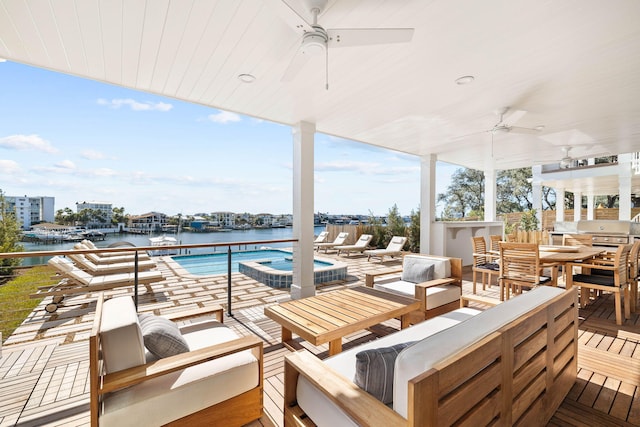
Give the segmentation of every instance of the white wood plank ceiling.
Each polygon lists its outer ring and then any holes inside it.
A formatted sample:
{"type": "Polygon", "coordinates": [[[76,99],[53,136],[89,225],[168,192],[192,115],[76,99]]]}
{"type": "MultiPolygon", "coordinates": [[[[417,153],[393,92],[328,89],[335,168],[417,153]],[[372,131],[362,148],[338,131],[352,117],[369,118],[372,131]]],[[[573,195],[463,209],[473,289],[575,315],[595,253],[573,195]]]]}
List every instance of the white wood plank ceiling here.
{"type": "MultiPolygon", "coordinates": [[[[640,151],[640,3],[636,0],[483,0],[330,0],[318,21],[324,28],[415,28],[411,43],[329,49],[329,90],[325,90],[325,56],[313,57],[290,83],[280,80],[301,42],[301,32],[294,30],[284,18],[281,0],[4,0],[0,1],[0,56],[6,59],[218,108],[290,125],[303,121],[313,122],[320,132],[417,155],[435,154],[439,160],[479,169],[505,169],[559,161],[563,146],[572,146],[572,155],[579,157],[640,151]],[[545,127],[533,134],[487,132],[500,120],[495,111],[507,106],[520,111],[517,122],[508,124],[526,128],[545,127]],[[476,78],[470,85],[457,85],[454,79],[469,74],[476,78]],[[238,74],[249,73],[257,78],[252,84],[241,83],[238,74]]],[[[286,0],[290,6],[311,21],[305,0],[286,0]]]]}

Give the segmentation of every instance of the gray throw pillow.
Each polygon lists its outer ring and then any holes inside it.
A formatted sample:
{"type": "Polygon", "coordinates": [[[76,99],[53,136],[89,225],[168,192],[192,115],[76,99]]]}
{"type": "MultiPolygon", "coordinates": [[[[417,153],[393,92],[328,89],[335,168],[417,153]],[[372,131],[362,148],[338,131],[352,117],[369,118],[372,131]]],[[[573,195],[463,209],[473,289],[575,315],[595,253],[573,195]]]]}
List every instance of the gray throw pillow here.
{"type": "Polygon", "coordinates": [[[403,269],[401,277],[401,280],[413,283],[420,283],[432,280],[434,275],[434,264],[431,262],[414,258],[405,258],[403,262],[403,269]]]}
{"type": "Polygon", "coordinates": [[[143,313],[139,315],[139,320],[145,346],[152,354],[158,358],[163,358],[172,356],[189,351],[188,345],[176,324],[170,320],[147,313],[143,313]]]}
{"type": "Polygon", "coordinates": [[[375,397],[386,405],[392,403],[393,397],[393,384],[395,360],[400,352],[405,348],[415,343],[415,341],[412,342],[400,343],[390,347],[380,348],[361,351],[356,354],[356,371],[354,380],[355,384],[375,397]]]}

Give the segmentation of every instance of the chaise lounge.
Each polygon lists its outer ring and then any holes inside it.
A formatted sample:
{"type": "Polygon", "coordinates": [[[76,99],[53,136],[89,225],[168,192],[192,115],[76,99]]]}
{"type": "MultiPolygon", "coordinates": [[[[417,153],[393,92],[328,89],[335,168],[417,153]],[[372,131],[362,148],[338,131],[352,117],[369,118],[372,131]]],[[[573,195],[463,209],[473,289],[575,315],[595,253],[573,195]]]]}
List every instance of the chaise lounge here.
{"type": "Polygon", "coordinates": [[[322,426],[355,426],[372,425],[397,426],[492,425],[546,425],[574,384],[577,374],[577,346],[578,304],[576,291],[542,286],[482,312],[468,308],[461,308],[348,350],[323,361],[305,350],[285,356],[285,394],[284,398],[285,426],[317,425],[322,426]]]}
{"type": "Polygon", "coordinates": [[[401,255],[403,252],[403,248],[408,238],[401,236],[393,236],[391,240],[385,249],[380,249],[368,250],[364,251],[368,261],[373,257],[379,257],[381,264],[384,260],[384,256],[388,256],[392,258],[401,255]]]}
{"type": "Polygon", "coordinates": [[[46,286],[38,288],[37,292],[30,295],[30,298],[42,298],[48,296],[53,296],[53,301],[44,307],[47,312],[52,313],[56,311],[60,302],[68,295],[106,290],[119,287],[134,286],[136,279],[139,284],[146,285],[151,292],[152,290],[148,285],[163,279],[161,272],[157,271],[151,271],[111,274],[94,276],[89,273],[78,268],[68,259],[57,256],[49,259],[48,264],[56,269],[63,277],[60,282],[52,286],[46,286]]]}
{"type": "Polygon", "coordinates": [[[334,240],[333,242],[320,243],[314,244],[314,246],[319,253],[320,249],[324,249],[325,253],[329,250],[327,249],[332,249],[336,247],[336,246],[343,245],[347,238],[348,238],[349,234],[348,232],[340,232],[334,240]]]}
{"type": "Polygon", "coordinates": [[[368,234],[362,234],[356,242],[355,244],[351,245],[342,245],[333,247],[337,250],[337,255],[339,255],[346,252],[349,257],[351,252],[359,252],[361,253],[365,251],[371,241],[373,236],[368,234]]]}

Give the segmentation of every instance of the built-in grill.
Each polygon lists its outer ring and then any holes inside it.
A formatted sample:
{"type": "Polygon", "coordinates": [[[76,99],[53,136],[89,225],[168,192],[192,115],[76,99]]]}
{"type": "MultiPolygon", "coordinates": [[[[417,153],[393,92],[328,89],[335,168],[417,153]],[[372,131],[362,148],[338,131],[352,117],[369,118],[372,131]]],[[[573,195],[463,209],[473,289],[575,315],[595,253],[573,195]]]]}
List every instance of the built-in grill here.
{"type": "Polygon", "coordinates": [[[587,220],[585,221],[578,221],[577,226],[577,232],[580,234],[589,234],[593,236],[592,240],[594,246],[615,246],[632,243],[631,236],[631,221],[603,220],[587,220]]]}

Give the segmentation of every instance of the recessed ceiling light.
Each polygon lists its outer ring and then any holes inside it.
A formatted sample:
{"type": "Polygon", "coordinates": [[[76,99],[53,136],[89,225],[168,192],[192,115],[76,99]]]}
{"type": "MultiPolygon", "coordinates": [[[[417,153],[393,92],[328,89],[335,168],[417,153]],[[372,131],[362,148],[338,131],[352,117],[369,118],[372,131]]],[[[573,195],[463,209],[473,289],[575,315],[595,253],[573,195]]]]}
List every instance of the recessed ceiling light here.
{"type": "Polygon", "coordinates": [[[455,82],[458,85],[465,85],[473,82],[474,80],[474,76],[469,76],[463,76],[456,79],[455,82]]]}
{"type": "Polygon", "coordinates": [[[251,83],[255,81],[256,79],[256,77],[251,74],[244,73],[238,75],[238,79],[244,83],[251,83]]]}

